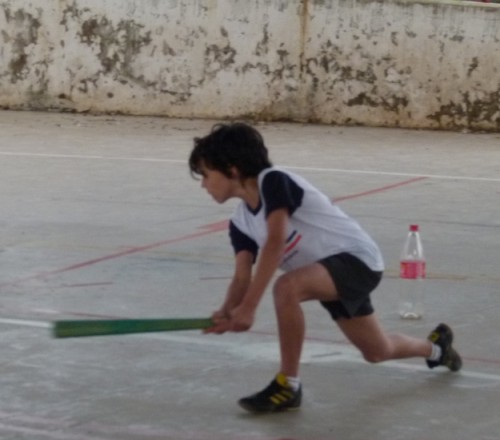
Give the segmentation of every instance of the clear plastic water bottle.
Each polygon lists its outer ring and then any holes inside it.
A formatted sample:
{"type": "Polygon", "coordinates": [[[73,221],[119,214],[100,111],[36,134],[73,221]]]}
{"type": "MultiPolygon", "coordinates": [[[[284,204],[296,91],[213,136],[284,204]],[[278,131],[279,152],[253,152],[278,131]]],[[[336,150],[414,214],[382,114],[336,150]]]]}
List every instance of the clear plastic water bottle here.
{"type": "Polygon", "coordinates": [[[400,267],[400,291],[399,314],[402,319],[421,319],[424,312],[424,282],[426,275],[426,263],[418,225],[410,225],[408,235],[401,254],[400,267]]]}

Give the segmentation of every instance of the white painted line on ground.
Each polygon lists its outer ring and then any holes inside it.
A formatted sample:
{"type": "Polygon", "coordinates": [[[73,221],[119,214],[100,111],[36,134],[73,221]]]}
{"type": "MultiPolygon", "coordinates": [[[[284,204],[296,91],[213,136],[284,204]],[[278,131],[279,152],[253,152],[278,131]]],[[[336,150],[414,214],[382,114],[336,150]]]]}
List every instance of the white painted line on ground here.
{"type": "Polygon", "coordinates": [[[147,158],[133,157],[107,156],[99,155],[75,155],[67,154],[45,153],[14,152],[0,151],[0,155],[7,156],[11,156],[41,158],[52,158],[75,159],[97,160],[124,161],[150,162],[169,163],[178,163],[187,164],[187,160],[175,159],[147,158]]]}
{"type": "MultiPolygon", "coordinates": [[[[256,359],[278,361],[279,350],[277,341],[256,342],[241,344],[241,341],[229,338],[225,338],[212,335],[208,336],[190,335],[179,333],[166,333],[152,333],[132,334],[128,336],[160,340],[183,344],[191,344],[204,346],[217,347],[237,356],[250,358],[254,363],[256,359]]],[[[306,341],[301,361],[302,364],[347,362],[361,364],[368,364],[353,346],[335,343],[312,341],[306,341]]],[[[486,383],[471,383],[457,382],[451,385],[464,388],[480,388],[500,385],[500,375],[477,372],[465,369],[453,375],[457,380],[465,378],[486,381],[486,383]]],[[[50,329],[52,326],[51,322],[18,319],[0,318],[0,324],[7,324],[50,329]]],[[[379,367],[410,371],[428,372],[428,367],[396,361],[389,361],[380,364],[379,367]]]]}
{"type": "MultiPolygon", "coordinates": [[[[396,172],[369,170],[343,169],[335,168],[309,167],[287,165],[280,165],[284,168],[294,170],[324,172],[332,172],[352,174],[362,174],[386,176],[410,177],[423,177],[431,179],[448,180],[476,181],[491,182],[500,182],[500,178],[468,176],[429,174],[423,174],[396,172]]],[[[52,158],[82,159],[93,160],[105,160],[147,162],[187,164],[187,160],[175,159],[166,159],[146,157],[142,158],[138,157],[125,157],[113,156],[91,155],[77,155],[46,153],[14,152],[4,151],[0,151],[0,155],[7,156],[29,157],[52,158]]]]}
{"type": "MultiPolygon", "coordinates": [[[[146,335],[150,337],[176,342],[223,348],[228,352],[240,357],[245,357],[254,362],[258,359],[278,362],[279,352],[278,341],[257,342],[241,344],[241,341],[229,339],[225,340],[216,336],[206,336],[202,337],[182,334],[160,333],[146,335]]],[[[312,341],[305,341],[301,363],[305,364],[347,362],[368,365],[359,352],[353,346],[335,343],[312,341]]],[[[480,388],[500,386],[500,375],[478,372],[464,369],[457,373],[451,373],[443,369],[443,373],[448,374],[457,380],[450,385],[462,388],[480,388]],[[463,379],[473,379],[473,382],[469,381],[463,379]]],[[[402,371],[409,371],[425,373],[430,373],[429,369],[424,365],[411,364],[398,361],[388,361],[377,365],[377,368],[390,368],[402,371]]]]}
{"type": "Polygon", "coordinates": [[[479,177],[469,176],[435,175],[437,174],[420,174],[410,173],[392,172],[348,169],[326,168],[307,167],[295,166],[282,166],[285,168],[306,171],[335,172],[341,173],[360,174],[380,175],[406,177],[423,177],[432,179],[451,180],[479,181],[492,182],[500,182],[500,178],[479,177]]]}
{"type": "Polygon", "coordinates": [[[42,321],[27,320],[21,319],[0,318],[0,324],[4,324],[15,325],[31,327],[43,328],[47,328],[47,329],[51,328],[51,323],[42,321]]]}
{"type": "MultiPolygon", "coordinates": [[[[492,381],[496,386],[500,385],[500,375],[486,373],[482,373],[464,369],[457,373],[452,373],[442,368],[442,372],[452,375],[457,379],[464,377],[467,378],[477,379],[485,381],[489,381],[488,384],[482,384],[485,386],[492,386],[492,381]]],[[[424,365],[411,364],[398,361],[387,361],[379,365],[380,367],[417,372],[416,371],[430,373],[429,369],[424,365]]],[[[350,354],[346,354],[339,357],[331,358],[330,361],[337,361],[342,360],[353,363],[366,364],[366,363],[361,356],[354,356],[350,354]]],[[[473,386],[468,386],[471,384],[465,384],[453,384],[460,387],[473,388],[479,387],[477,385],[473,386]]],[[[327,356],[320,361],[328,361],[327,356]]],[[[436,372],[440,372],[438,369],[436,372]]]]}

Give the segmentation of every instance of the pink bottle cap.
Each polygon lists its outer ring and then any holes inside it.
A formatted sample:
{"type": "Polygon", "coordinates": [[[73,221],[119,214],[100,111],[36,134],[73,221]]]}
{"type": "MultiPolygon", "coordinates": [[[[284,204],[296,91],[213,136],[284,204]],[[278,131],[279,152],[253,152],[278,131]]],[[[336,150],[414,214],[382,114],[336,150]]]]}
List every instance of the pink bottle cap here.
{"type": "Polygon", "coordinates": [[[413,224],[411,225],[410,226],[410,231],[415,232],[419,231],[419,225],[413,224]]]}

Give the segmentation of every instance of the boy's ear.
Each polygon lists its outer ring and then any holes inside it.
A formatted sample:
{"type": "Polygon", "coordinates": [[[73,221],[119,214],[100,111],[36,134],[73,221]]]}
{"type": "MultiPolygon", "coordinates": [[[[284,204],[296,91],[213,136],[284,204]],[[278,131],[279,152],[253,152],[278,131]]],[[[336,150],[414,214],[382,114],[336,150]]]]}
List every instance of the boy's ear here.
{"type": "Polygon", "coordinates": [[[235,179],[239,179],[240,177],[240,173],[236,166],[232,166],[230,169],[231,178],[235,179]]]}

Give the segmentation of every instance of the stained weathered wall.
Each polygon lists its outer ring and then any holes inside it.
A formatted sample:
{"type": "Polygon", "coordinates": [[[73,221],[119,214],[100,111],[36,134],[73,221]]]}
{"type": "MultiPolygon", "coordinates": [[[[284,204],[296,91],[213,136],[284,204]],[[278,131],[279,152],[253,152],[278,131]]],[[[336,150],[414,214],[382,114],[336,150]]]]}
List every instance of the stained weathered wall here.
{"type": "Polygon", "coordinates": [[[264,119],[295,120],[331,123],[455,129],[462,128],[500,130],[500,6],[459,1],[437,2],[403,0],[96,0],[0,0],[0,107],[25,109],[48,109],[214,118],[251,116],[264,119]]]}

